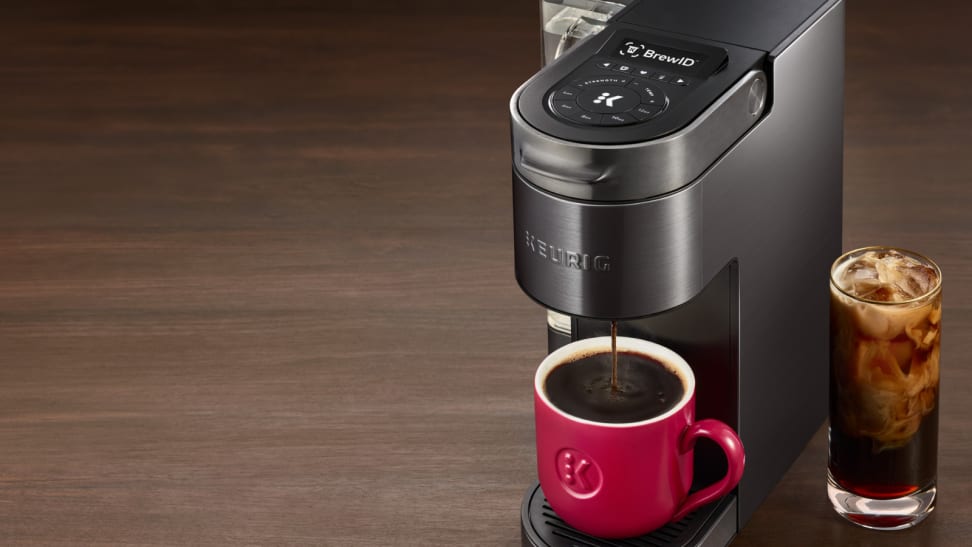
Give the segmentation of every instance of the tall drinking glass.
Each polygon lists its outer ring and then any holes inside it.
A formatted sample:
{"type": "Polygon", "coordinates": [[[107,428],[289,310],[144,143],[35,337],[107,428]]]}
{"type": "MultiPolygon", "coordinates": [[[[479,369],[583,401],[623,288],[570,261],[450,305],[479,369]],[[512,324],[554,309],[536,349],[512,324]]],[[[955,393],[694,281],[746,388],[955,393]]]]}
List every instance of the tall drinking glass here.
{"type": "Polygon", "coordinates": [[[836,260],[831,271],[831,324],[830,417],[828,493],[835,510],[846,519],[864,527],[895,530],[917,525],[934,509],[936,496],[939,398],[940,337],[942,313],[941,271],[933,261],[915,252],[887,247],[868,247],[846,253],[836,260]]]}

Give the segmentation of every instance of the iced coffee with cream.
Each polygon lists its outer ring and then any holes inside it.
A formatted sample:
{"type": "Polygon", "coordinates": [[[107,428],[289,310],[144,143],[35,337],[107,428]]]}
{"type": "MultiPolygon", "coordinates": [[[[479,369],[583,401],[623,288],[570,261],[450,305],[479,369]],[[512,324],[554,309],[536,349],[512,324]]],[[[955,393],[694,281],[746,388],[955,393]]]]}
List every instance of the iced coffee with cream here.
{"type": "Polygon", "coordinates": [[[940,268],[928,258],[914,252],[884,247],[870,247],[846,253],[835,262],[831,274],[830,447],[829,460],[829,494],[836,510],[849,520],[871,528],[894,529],[914,526],[933,509],[936,495],[940,360],[940,339],[942,312],[940,268]]]}

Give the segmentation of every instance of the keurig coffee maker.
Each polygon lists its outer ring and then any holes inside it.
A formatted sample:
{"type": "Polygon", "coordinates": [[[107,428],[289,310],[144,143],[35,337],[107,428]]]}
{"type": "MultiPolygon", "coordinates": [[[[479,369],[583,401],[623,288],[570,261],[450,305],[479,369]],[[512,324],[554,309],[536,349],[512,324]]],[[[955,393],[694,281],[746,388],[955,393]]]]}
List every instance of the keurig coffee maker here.
{"type": "MultiPolygon", "coordinates": [[[[521,288],[548,311],[549,351],[571,341],[608,334],[610,321],[617,320],[619,334],[656,341],[677,351],[692,365],[697,381],[697,417],[721,419],[739,433],[747,452],[746,470],[735,493],[649,535],[620,542],[590,537],[570,528],[546,504],[538,485],[529,488],[522,505],[523,544],[535,546],[662,545],[726,545],[745,524],[825,419],[828,375],[828,274],[831,261],[841,253],[841,230],[844,6],[843,0],[635,0],[631,1],[543,0],[545,23],[559,16],[548,47],[563,53],[519,88],[511,99],[515,272],[521,288]],[[614,11],[585,10],[586,5],[614,3],[614,11]]],[[[721,451],[701,444],[696,448],[695,483],[707,484],[726,472],[721,451]]]]}

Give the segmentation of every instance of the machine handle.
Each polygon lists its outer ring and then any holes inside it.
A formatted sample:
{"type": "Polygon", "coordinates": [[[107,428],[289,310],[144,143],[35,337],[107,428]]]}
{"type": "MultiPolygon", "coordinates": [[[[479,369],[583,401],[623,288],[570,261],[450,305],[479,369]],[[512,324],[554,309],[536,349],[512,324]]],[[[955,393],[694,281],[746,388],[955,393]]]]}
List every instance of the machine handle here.
{"type": "Polygon", "coordinates": [[[519,165],[523,170],[531,172],[536,175],[568,183],[592,185],[597,184],[604,181],[608,174],[601,171],[576,169],[569,173],[565,173],[562,166],[558,166],[557,170],[543,166],[538,165],[535,161],[528,159],[525,153],[521,150],[519,165]]]}

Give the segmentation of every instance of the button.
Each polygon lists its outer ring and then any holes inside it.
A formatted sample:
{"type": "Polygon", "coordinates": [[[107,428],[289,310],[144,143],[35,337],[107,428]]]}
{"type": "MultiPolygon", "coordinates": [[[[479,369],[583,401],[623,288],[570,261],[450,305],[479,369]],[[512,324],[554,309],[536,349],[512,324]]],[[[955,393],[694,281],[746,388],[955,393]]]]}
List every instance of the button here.
{"type": "Polygon", "coordinates": [[[629,73],[633,71],[634,69],[630,65],[624,64],[619,64],[614,67],[614,70],[624,73],[629,73]]]}
{"type": "Polygon", "coordinates": [[[577,103],[582,109],[592,112],[610,114],[624,112],[644,102],[636,91],[628,88],[613,86],[596,86],[584,90],[578,98],[577,103]]]}
{"type": "Polygon", "coordinates": [[[690,84],[689,80],[682,77],[674,77],[674,78],[670,80],[670,83],[681,86],[686,86],[690,84]]]}
{"type": "Polygon", "coordinates": [[[613,68],[615,64],[613,62],[609,61],[600,61],[596,63],[597,68],[607,69],[611,69],[613,68]]]}
{"type": "Polygon", "coordinates": [[[582,112],[581,108],[573,101],[553,101],[553,110],[562,116],[569,118],[573,115],[582,112]]]}
{"type": "Polygon", "coordinates": [[[669,82],[673,77],[667,74],[663,73],[654,73],[651,77],[652,80],[662,81],[665,82],[669,82]]]}
{"type": "Polygon", "coordinates": [[[640,77],[647,78],[652,74],[652,70],[642,69],[637,69],[634,73],[635,75],[640,77]]]}
{"type": "Polygon", "coordinates": [[[636,90],[641,95],[642,99],[641,103],[663,106],[666,104],[666,95],[660,88],[644,80],[637,80],[637,79],[627,86],[627,88],[636,90]]]}
{"type": "Polygon", "coordinates": [[[581,89],[571,86],[566,86],[555,92],[553,96],[553,100],[573,100],[577,98],[581,93],[581,89]]]}
{"type": "Polygon", "coordinates": [[[630,111],[630,114],[640,121],[647,120],[656,116],[663,110],[662,106],[647,104],[642,104],[630,111]]]}
{"type": "Polygon", "coordinates": [[[601,114],[588,112],[579,107],[574,101],[553,101],[552,107],[559,115],[571,121],[584,124],[592,125],[596,125],[600,123],[601,114]]]}
{"type": "Polygon", "coordinates": [[[596,125],[600,122],[601,118],[601,114],[587,112],[580,109],[577,113],[573,114],[569,117],[572,121],[575,121],[580,123],[592,125],[596,125]]]}
{"type": "Polygon", "coordinates": [[[625,125],[635,123],[638,121],[635,117],[630,114],[621,112],[623,113],[606,114],[601,117],[601,125],[625,125]]]}
{"type": "Polygon", "coordinates": [[[628,77],[604,75],[606,76],[602,76],[590,77],[577,80],[571,83],[571,85],[584,89],[592,87],[603,86],[615,86],[622,87],[628,84],[632,79],[628,77]]]}

